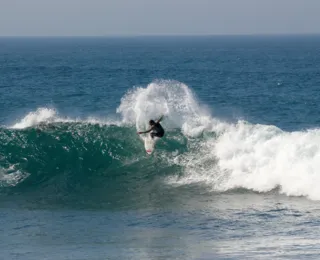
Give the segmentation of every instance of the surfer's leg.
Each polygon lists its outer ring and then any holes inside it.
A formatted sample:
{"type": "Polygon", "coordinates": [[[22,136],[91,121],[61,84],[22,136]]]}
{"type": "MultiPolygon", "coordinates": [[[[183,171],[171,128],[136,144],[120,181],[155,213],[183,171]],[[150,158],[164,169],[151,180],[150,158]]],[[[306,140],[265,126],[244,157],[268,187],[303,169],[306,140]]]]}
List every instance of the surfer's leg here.
{"type": "Polygon", "coordinates": [[[163,133],[153,132],[152,131],[151,136],[152,138],[156,137],[161,138],[163,137],[163,133]]]}
{"type": "Polygon", "coordinates": [[[159,138],[162,138],[164,135],[164,133],[160,132],[158,133],[156,133],[155,136],[159,138]]]}

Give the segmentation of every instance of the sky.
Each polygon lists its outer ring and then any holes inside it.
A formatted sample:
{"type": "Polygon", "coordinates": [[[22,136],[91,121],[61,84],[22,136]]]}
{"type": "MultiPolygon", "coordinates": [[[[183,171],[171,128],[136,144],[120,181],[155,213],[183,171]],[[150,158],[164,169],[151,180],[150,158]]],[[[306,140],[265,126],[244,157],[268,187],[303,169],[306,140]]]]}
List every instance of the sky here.
{"type": "Polygon", "coordinates": [[[216,35],[261,34],[320,34],[320,0],[0,0],[0,36],[111,36],[154,35],[216,35]]]}

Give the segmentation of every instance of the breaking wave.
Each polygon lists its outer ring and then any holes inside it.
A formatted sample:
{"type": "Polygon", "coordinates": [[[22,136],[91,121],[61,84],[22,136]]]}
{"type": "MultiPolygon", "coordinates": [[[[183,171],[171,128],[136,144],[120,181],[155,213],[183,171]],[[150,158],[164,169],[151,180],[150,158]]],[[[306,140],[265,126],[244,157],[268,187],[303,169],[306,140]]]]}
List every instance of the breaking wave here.
{"type": "Polygon", "coordinates": [[[203,192],[216,192],[237,191],[238,188],[262,193],[274,190],[289,196],[305,196],[314,200],[320,200],[320,194],[317,184],[320,180],[320,129],[291,132],[283,131],[275,126],[254,124],[241,120],[234,122],[225,122],[221,120],[199,102],[188,86],[179,82],[171,81],[154,81],[145,88],[139,87],[128,90],[116,112],[118,120],[99,119],[95,118],[77,119],[62,117],[55,109],[41,108],[31,112],[11,126],[0,128],[0,192],[8,197],[16,195],[35,195],[40,203],[62,202],[79,203],[86,201],[93,201],[99,205],[114,205],[121,202],[125,205],[133,202],[138,203],[151,203],[150,194],[159,194],[177,192],[182,188],[197,187],[203,192]],[[155,153],[149,157],[145,154],[142,141],[135,132],[145,129],[150,118],[155,119],[164,114],[163,126],[166,130],[166,135],[157,145],[155,153]]]}

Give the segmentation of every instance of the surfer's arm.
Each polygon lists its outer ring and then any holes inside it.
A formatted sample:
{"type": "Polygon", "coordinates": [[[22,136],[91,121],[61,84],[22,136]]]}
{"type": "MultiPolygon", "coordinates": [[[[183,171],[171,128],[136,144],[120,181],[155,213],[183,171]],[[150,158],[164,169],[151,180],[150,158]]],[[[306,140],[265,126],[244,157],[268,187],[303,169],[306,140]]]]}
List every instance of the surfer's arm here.
{"type": "Polygon", "coordinates": [[[155,122],[158,123],[163,119],[163,115],[155,122]]]}
{"type": "Polygon", "coordinates": [[[138,132],[138,134],[140,134],[149,133],[153,128],[152,126],[150,129],[146,131],[138,132]]]}

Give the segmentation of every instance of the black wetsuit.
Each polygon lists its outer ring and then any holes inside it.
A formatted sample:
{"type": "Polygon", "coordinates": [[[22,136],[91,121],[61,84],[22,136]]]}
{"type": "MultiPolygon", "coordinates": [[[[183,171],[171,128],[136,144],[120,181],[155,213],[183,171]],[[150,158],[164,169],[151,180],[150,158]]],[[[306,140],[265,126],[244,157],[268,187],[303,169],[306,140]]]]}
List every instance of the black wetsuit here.
{"type": "Polygon", "coordinates": [[[155,125],[153,125],[153,128],[151,134],[150,134],[152,138],[157,137],[161,137],[159,138],[163,137],[165,132],[163,128],[160,123],[155,123],[155,125]]]}

